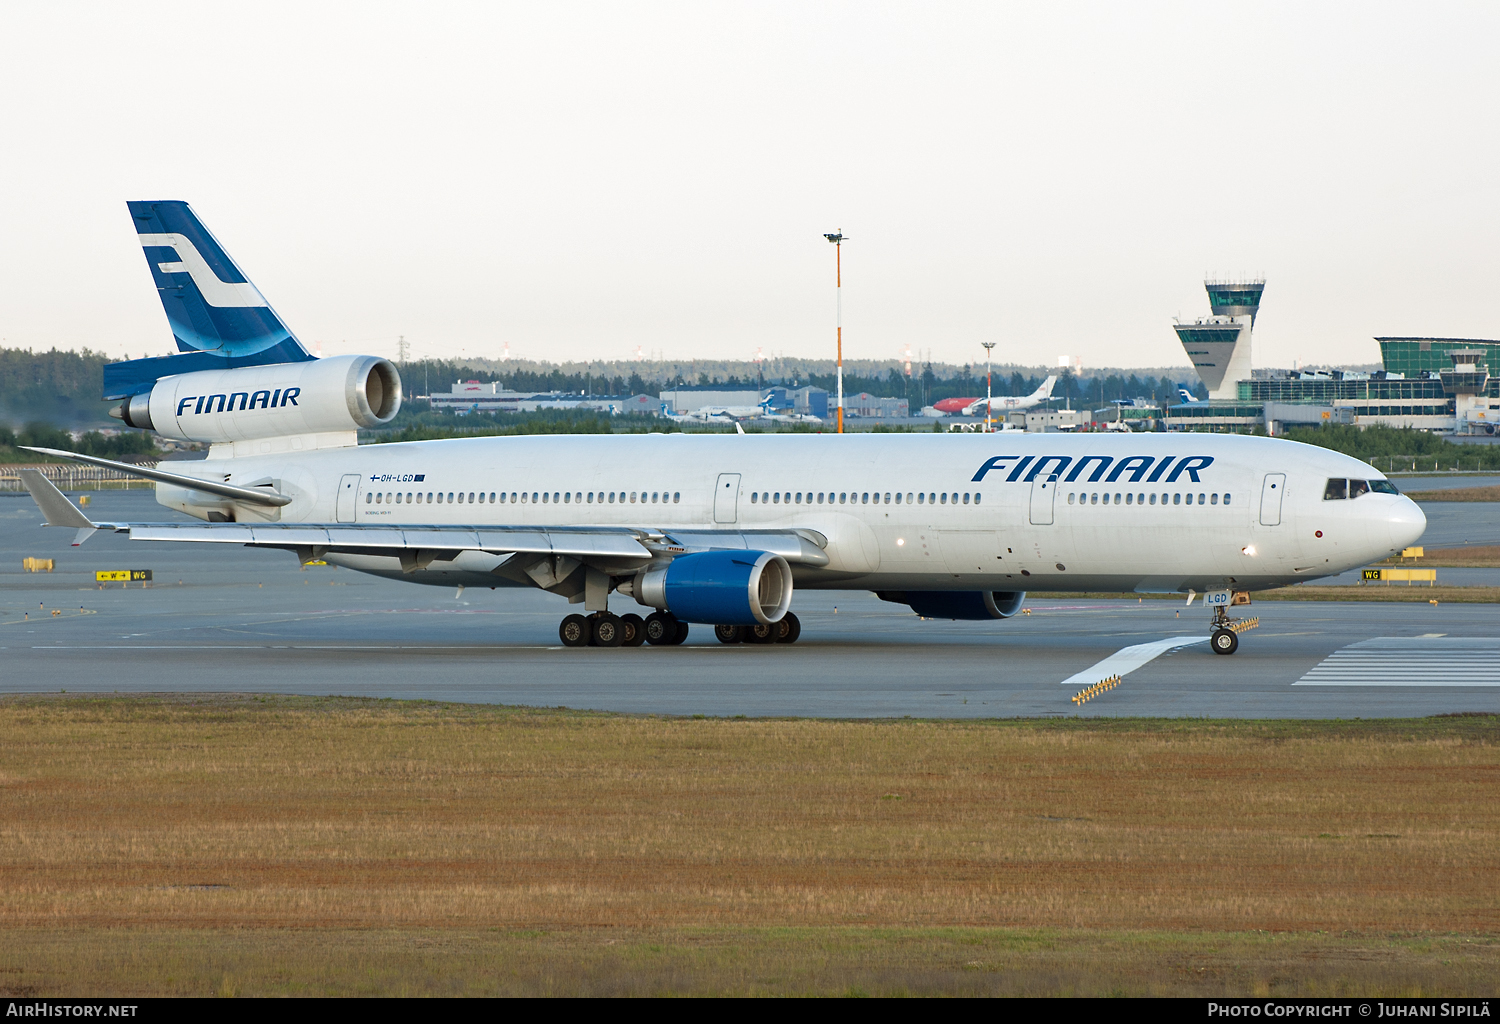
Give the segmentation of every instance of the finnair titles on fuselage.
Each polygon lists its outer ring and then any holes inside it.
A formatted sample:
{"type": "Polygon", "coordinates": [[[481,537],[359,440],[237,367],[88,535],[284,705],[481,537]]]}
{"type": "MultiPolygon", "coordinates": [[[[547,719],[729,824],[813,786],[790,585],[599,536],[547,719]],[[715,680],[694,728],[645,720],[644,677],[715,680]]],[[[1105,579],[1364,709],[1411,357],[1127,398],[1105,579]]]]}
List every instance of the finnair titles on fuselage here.
{"type": "Polygon", "coordinates": [[[1421,537],[1424,515],[1374,468],[1336,452],[1280,440],[1205,434],[554,435],[463,439],[357,446],[356,430],[390,422],[402,401],[395,366],[373,356],[313,360],[184,203],[131,203],[148,257],[182,355],[109,366],[105,386],[124,422],[178,439],[211,442],[209,459],[161,469],[122,468],[157,481],[158,502],[204,520],[201,526],[92,522],[35,473],[26,479],[51,525],[126,532],[135,540],[213,542],[277,548],[392,579],[446,586],[518,587],[546,591],[582,607],[559,627],[567,644],[681,643],[689,622],[709,624],[723,641],[795,642],[801,627],[789,606],[797,588],[867,590],[931,618],[992,620],[1016,614],[1027,591],[1203,592],[1217,596],[1214,650],[1230,654],[1238,645],[1223,616],[1231,594],[1333,575],[1391,555],[1421,537]],[[650,611],[647,616],[611,612],[625,602],[650,611]]]}

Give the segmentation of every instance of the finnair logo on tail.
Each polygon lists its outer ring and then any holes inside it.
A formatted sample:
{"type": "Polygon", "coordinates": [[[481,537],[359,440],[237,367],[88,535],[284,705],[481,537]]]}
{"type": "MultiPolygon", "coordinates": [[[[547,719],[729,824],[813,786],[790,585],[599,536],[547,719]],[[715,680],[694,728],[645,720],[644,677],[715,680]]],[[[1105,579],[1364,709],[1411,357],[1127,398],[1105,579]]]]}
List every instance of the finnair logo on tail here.
{"type": "Polygon", "coordinates": [[[177,254],[178,262],[162,262],[157,265],[160,271],[165,274],[188,273],[208,305],[215,307],[268,307],[268,303],[251,282],[233,283],[222,281],[192,243],[185,236],[175,233],[137,235],[144,247],[171,247],[177,254]]]}

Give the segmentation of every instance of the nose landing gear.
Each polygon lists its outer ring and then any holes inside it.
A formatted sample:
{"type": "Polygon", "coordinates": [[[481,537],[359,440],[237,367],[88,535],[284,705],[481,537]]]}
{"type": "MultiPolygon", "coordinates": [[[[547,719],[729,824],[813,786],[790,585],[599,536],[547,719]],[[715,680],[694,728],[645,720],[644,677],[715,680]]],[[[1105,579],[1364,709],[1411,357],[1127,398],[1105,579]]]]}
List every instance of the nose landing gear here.
{"type": "Polygon", "coordinates": [[[1233,655],[1239,647],[1238,633],[1255,628],[1259,625],[1258,617],[1240,619],[1230,618],[1224,606],[1217,606],[1214,611],[1211,627],[1210,647],[1216,655],[1233,655]]]}

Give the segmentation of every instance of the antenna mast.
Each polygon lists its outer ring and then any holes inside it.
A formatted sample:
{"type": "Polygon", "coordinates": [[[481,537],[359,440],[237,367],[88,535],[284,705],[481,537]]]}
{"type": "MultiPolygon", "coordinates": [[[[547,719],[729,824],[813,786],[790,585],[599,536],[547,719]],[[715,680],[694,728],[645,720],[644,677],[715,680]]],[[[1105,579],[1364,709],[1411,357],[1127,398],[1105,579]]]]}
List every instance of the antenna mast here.
{"type": "Polygon", "coordinates": [[[844,401],[842,367],[841,287],[841,243],[845,239],[840,230],[834,233],[825,233],[824,237],[836,246],[836,318],[837,340],[836,388],[837,398],[837,433],[844,433],[844,401]]]}

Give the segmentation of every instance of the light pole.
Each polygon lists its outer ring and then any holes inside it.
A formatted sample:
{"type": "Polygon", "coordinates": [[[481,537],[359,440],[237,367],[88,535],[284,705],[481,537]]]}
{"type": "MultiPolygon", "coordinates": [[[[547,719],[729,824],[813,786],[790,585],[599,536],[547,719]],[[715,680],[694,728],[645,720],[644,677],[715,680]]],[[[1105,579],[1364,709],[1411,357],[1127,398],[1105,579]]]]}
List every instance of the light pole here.
{"type": "Polygon", "coordinates": [[[991,432],[992,412],[992,379],[991,360],[992,350],[995,346],[996,342],[981,342],[982,346],[986,349],[987,384],[986,389],[986,410],[985,433],[991,432]]]}
{"type": "Polygon", "coordinates": [[[845,238],[840,231],[833,233],[825,233],[824,237],[836,246],[836,318],[837,340],[836,387],[837,433],[843,433],[844,423],[844,403],[842,369],[841,289],[841,243],[845,238]]]}

